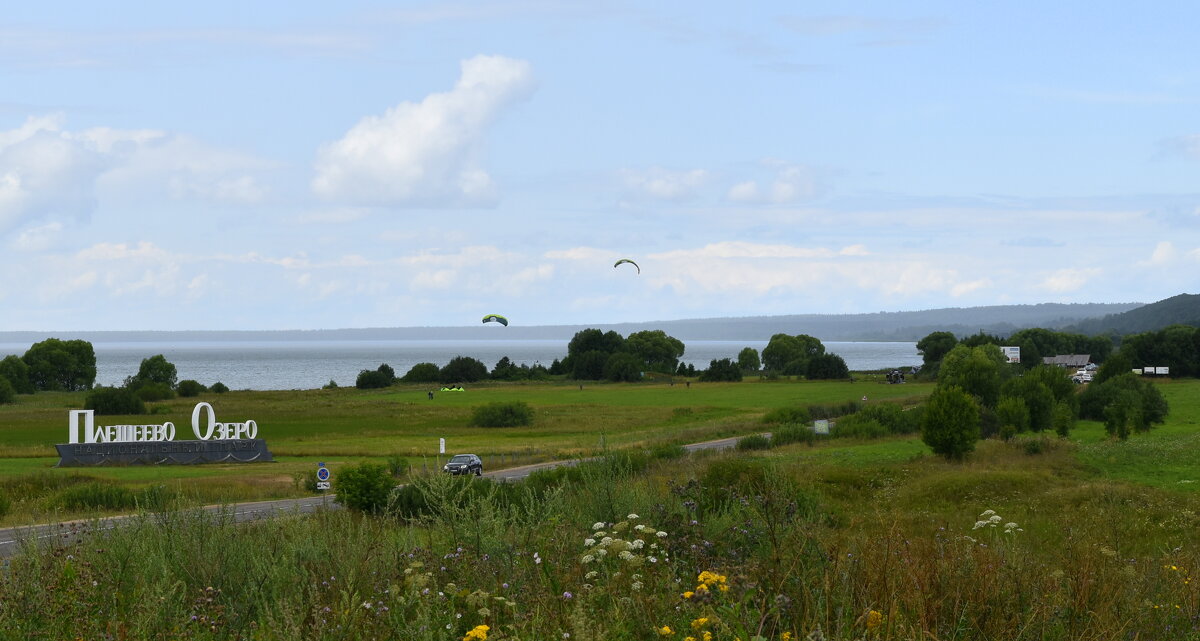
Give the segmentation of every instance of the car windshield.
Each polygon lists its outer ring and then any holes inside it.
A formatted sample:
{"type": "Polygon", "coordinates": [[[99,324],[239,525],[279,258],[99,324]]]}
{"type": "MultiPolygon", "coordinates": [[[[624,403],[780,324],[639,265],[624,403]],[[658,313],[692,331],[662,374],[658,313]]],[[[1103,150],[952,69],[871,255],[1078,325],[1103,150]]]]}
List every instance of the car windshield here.
{"type": "Polygon", "coordinates": [[[471,456],[467,455],[455,455],[450,461],[450,463],[469,463],[471,460],[471,456]]]}

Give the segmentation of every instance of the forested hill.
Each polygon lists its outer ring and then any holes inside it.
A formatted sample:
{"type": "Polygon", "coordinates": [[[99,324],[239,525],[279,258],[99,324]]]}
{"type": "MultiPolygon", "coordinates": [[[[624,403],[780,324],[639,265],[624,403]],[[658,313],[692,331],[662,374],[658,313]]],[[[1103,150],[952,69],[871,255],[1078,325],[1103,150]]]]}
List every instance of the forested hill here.
{"type": "Polygon", "coordinates": [[[519,312],[507,311],[510,326],[414,327],[311,330],[249,331],[122,331],[118,332],[76,331],[0,332],[0,343],[31,343],[52,336],[64,339],[78,338],[94,342],[259,341],[346,340],[457,340],[528,339],[568,340],[579,330],[590,327],[617,331],[623,335],[647,329],[660,329],[682,340],[742,340],[765,341],[776,333],[805,334],[832,341],[875,340],[915,341],[934,331],[950,331],[963,337],[981,331],[997,335],[1006,335],[1018,329],[1033,327],[1057,329],[1092,318],[1116,314],[1139,307],[1140,303],[1106,304],[1068,304],[1047,303],[1035,305],[1014,305],[858,314],[816,314],[651,321],[634,323],[571,325],[534,325],[536,319],[522,317],[519,312]]]}
{"type": "Polygon", "coordinates": [[[1092,335],[1107,333],[1122,335],[1158,330],[1173,324],[1180,324],[1200,327],[1200,295],[1182,294],[1120,313],[1111,314],[1075,323],[1064,329],[1068,331],[1092,335]]]}

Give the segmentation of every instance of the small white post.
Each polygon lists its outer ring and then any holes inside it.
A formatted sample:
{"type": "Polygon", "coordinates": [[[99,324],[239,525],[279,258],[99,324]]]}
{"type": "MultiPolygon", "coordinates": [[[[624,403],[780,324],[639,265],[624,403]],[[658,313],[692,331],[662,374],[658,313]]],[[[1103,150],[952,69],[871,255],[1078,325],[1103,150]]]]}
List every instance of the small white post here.
{"type": "Polygon", "coordinates": [[[440,438],[439,441],[439,454],[445,454],[445,438],[440,438]]]}

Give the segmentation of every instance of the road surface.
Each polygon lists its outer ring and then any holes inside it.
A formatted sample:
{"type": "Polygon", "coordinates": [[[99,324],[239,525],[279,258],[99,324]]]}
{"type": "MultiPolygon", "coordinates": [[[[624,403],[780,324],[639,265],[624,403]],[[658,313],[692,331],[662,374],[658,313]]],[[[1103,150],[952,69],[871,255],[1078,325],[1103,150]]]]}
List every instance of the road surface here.
{"type": "MultiPolygon", "coordinates": [[[[17,554],[22,545],[37,543],[66,544],[74,541],[86,534],[111,530],[141,515],[122,515],[97,519],[69,521],[57,523],[14,527],[0,529],[0,559],[17,554]]],[[[237,522],[242,522],[273,517],[280,514],[307,514],[322,509],[342,509],[334,494],[324,496],[207,506],[200,509],[215,516],[225,515],[237,522]]],[[[577,465],[578,460],[546,462],[485,472],[483,476],[502,482],[512,482],[525,479],[534,471],[567,465],[577,465]]],[[[741,437],[732,437],[684,445],[685,450],[691,451],[733,448],[741,437]]]]}

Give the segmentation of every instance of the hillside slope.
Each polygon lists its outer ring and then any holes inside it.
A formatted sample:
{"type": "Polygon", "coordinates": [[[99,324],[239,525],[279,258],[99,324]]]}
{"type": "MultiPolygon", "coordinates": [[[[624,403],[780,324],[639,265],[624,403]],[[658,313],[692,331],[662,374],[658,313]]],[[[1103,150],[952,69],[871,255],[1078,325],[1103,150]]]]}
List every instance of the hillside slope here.
{"type": "Polygon", "coordinates": [[[1082,321],[1073,324],[1065,330],[1092,335],[1107,333],[1121,335],[1153,331],[1175,324],[1200,326],[1200,295],[1188,294],[1184,293],[1127,311],[1082,321]]]}

